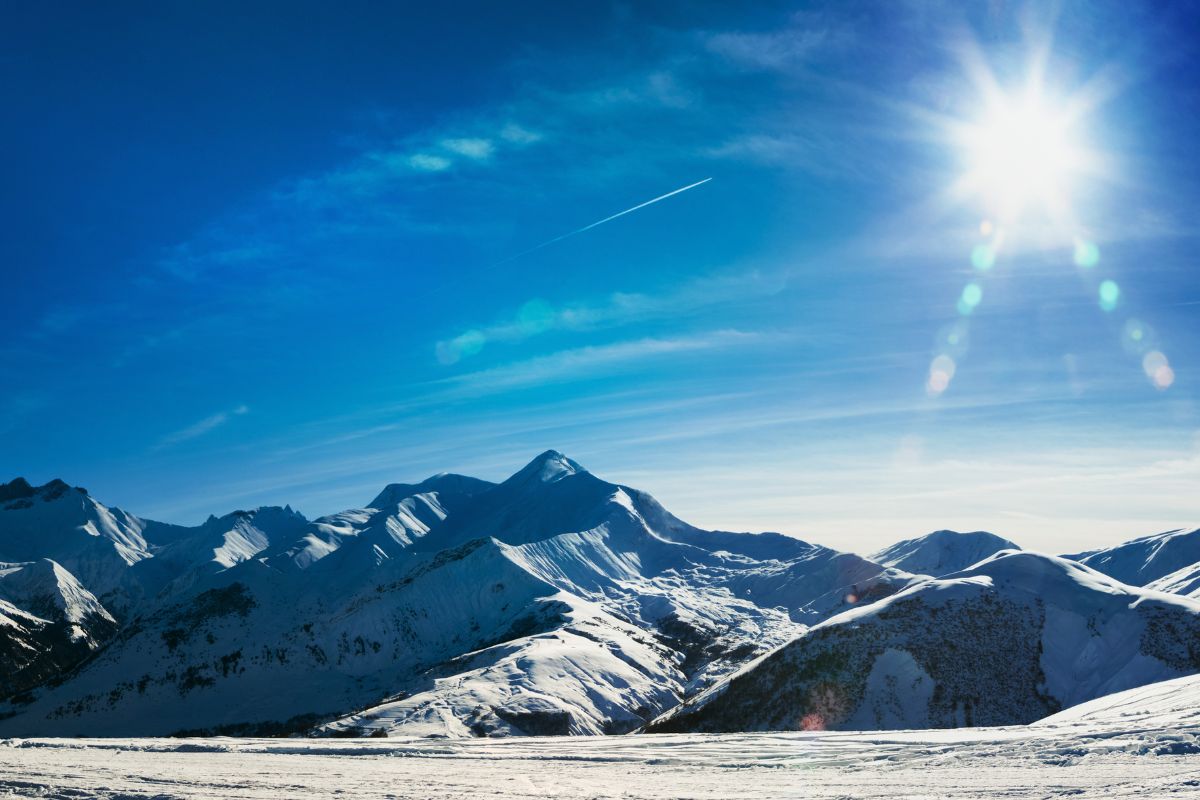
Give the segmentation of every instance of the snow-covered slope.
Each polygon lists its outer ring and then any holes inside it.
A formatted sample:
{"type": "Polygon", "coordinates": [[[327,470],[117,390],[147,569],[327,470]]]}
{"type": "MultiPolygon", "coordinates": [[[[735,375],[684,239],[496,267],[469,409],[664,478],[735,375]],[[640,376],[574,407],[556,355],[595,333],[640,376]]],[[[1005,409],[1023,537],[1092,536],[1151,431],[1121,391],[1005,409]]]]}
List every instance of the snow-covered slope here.
{"type": "Polygon", "coordinates": [[[0,600],[0,700],[21,691],[54,675],[62,666],[55,657],[51,639],[51,622],[24,611],[5,600],[0,600]]]}
{"type": "Polygon", "coordinates": [[[291,543],[304,533],[309,524],[303,516],[288,507],[263,507],[246,511],[236,511],[218,518],[213,515],[199,527],[174,530],[164,544],[152,544],[152,556],[132,566],[123,582],[126,594],[136,599],[135,610],[149,610],[157,597],[169,597],[186,589],[202,578],[226,570],[255,557],[272,547],[291,543]]]}
{"type": "Polygon", "coordinates": [[[438,474],[418,484],[390,484],[364,509],[352,509],[316,520],[300,537],[267,555],[269,563],[279,569],[306,569],[330,555],[334,557],[322,568],[331,571],[351,565],[369,569],[387,560],[410,555],[409,549],[433,528],[442,525],[452,512],[462,509],[476,495],[492,487],[491,483],[461,475],[438,474]]]}
{"type": "Polygon", "coordinates": [[[71,641],[83,644],[88,650],[97,648],[116,632],[117,622],[107,609],[67,570],[49,558],[23,564],[0,564],[0,599],[29,613],[51,622],[64,625],[71,641]]]}
{"type": "Polygon", "coordinates": [[[1127,729],[1134,726],[1166,731],[1183,728],[1200,728],[1200,675],[1191,675],[1170,680],[1157,682],[1100,697],[1064,710],[1039,721],[1034,725],[1043,727],[1071,725],[1079,725],[1093,728],[1117,724],[1127,729]]]}
{"type": "Polygon", "coordinates": [[[1147,584],[1146,588],[1169,593],[1177,594],[1195,599],[1200,599],[1200,563],[1184,567],[1147,584]]]}
{"type": "Polygon", "coordinates": [[[1101,695],[1200,671],[1200,602],[1128,586],[1072,561],[1036,553],[1003,551],[965,571],[914,585],[882,601],[834,617],[651,725],[655,732],[760,730],[918,728],[1027,723],[1101,695]]]}
{"type": "Polygon", "coordinates": [[[424,670],[467,652],[549,628],[559,621],[562,609],[551,598],[555,590],[516,568],[495,543],[481,539],[424,561],[420,568],[404,571],[384,568],[371,584],[326,582],[314,587],[306,573],[282,573],[255,559],[199,582],[184,595],[128,629],[68,683],[46,690],[17,717],[0,723],[8,731],[158,734],[194,731],[265,733],[299,729],[399,690],[424,670]]]}
{"type": "Polygon", "coordinates": [[[641,726],[658,712],[675,704],[683,691],[684,676],[675,662],[674,653],[647,631],[604,612],[600,606],[561,592],[548,600],[558,605],[559,622],[545,631],[508,640],[456,657],[412,681],[405,696],[348,716],[320,728],[319,733],[336,736],[393,735],[416,736],[547,735],[623,733],[641,726]]]}
{"type": "MultiPolygon", "coordinates": [[[[110,509],[91,498],[85,491],[56,480],[38,488],[19,478],[7,484],[0,484],[0,562],[26,562],[50,558],[66,569],[103,601],[108,601],[107,595],[120,595],[122,583],[130,566],[151,556],[150,547],[142,533],[145,522],[118,509],[110,509]]],[[[117,605],[122,605],[124,597],[113,597],[117,605]]]]}
{"type": "Polygon", "coordinates": [[[1172,530],[1135,539],[1114,547],[1065,556],[1131,585],[1144,586],[1184,568],[1194,566],[1200,569],[1200,528],[1172,530]]]}
{"type": "Polygon", "coordinates": [[[0,564],[0,699],[8,698],[44,681],[55,678],[80,662],[112,637],[117,631],[117,622],[92,594],[82,587],[70,573],[53,561],[44,560],[23,564],[0,564]]]}
{"type": "Polygon", "coordinates": [[[1020,550],[1019,546],[1001,537],[982,531],[964,533],[948,530],[941,530],[919,537],[899,542],[870,556],[871,561],[911,573],[938,577],[965,569],[1002,550],[1020,550]]]}

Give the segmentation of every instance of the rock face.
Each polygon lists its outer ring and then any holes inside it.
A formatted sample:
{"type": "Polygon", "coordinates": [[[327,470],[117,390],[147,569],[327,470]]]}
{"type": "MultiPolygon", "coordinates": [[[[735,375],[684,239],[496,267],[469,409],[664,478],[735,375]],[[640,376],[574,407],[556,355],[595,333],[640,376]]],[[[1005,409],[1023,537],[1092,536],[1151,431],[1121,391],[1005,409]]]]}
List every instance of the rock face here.
{"type": "Polygon", "coordinates": [[[1035,553],[1004,551],[967,570],[914,585],[888,598],[827,620],[782,648],[649,725],[652,732],[766,730],[915,728],[1023,724],[1105,694],[1200,671],[1200,603],[1125,585],[1071,561],[1035,553]]]}

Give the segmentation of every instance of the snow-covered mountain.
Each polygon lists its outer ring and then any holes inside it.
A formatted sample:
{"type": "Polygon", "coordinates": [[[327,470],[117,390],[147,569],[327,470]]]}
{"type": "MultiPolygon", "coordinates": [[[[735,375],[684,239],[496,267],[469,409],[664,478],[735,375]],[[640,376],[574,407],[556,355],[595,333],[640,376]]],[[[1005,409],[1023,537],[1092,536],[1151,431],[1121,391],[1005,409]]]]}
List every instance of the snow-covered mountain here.
{"type": "Polygon", "coordinates": [[[886,599],[833,617],[649,726],[654,732],[763,730],[908,728],[1022,724],[1103,695],[1200,671],[1200,602],[1125,585],[1087,567],[1061,558],[1028,552],[1003,551],[969,569],[912,586],[886,599]]]}
{"type": "Polygon", "coordinates": [[[1113,547],[1065,556],[1131,585],[1144,586],[1185,568],[1194,567],[1200,570],[1200,528],[1172,530],[1135,539],[1113,547]]]}
{"type": "Polygon", "coordinates": [[[919,537],[899,542],[870,556],[874,562],[912,573],[938,577],[965,569],[1003,550],[1020,550],[1019,545],[990,533],[981,531],[965,533],[948,530],[941,530],[919,537]]]}
{"type": "Polygon", "coordinates": [[[118,622],[99,601],[70,572],[49,558],[38,561],[21,564],[0,564],[0,599],[50,622],[65,626],[69,639],[95,650],[116,632],[118,622]]]}
{"type": "Polygon", "coordinates": [[[90,592],[83,588],[75,578],[57,563],[47,560],[16,564],[0,563],[0,697],[12,695],[59,675],[85,658],[109,640],[117,631],[117,622],[90,592]]]}
{"type": "Polygon", "coordinates": [[[1200,562],[1184,567],[1147,584],[1146,588],[1169,593],[1177,594],[1195,599],[1200,599],[1200,562]]]}
{"type": "Polygon", "coordinates": [[[829,615],[905,587],[913,577],[857,557],[776,534],[736,534],[701,530],[676,519],[645,493],[603,481],[553,450],[498,485],[461,476],[439,475],[417,485],[390,485],[367,507],[308,522],[284,508],[231,515],[138,543],[138,558],[115,583],[141,598],[136,620],[69,680],[9,704],[0,732],[16,734],[157,734],[190,731],[275,733],[306,730],[319,723],[321,733],[434,734],[599,733],[631,730],[829,615]]]}
{"type": "MultiPolygon", "coordinates": [[[[289,507],[265,507],[215,516],[196,527],[138,519],[58,480],[37,488],[18,478],[0,489],[0,735],[139,735],[185,733],[441,736],[616,733],[651,727],[895,727],[1027,721],[1100,694],[1200,670],[1196,602],[1129,587],[1064,559],[1013,551],[1011,543],[990,534],[941,532],[899,543],[869,559],[778,535],[706,531],[684,523],[644,492],[602,480],[559,452],[547,451],[501,484],[445,473],[415,484],[390,484],[366,506],[310,521],[289,507]]],[[[1196,579],[1194,562],[1157,579],[1180,591],[1196,579]]],[[[1167,566],[1161,545],[1134,557],[1167,566]]]]}
{"type": "Polygon", "coordinates": [[[150,545],[144,537],[145,522],[118,509],[110,509],[90,497],[86,491],[56,480],[39,487],[32,487],[20,477],[7,484],[0,484],[0,562],[28,562],[49,558],[67,570],[104,602],[112,601],[119,606],[127,603],[121,583],[129,567],[151,556],[150,545]]]}

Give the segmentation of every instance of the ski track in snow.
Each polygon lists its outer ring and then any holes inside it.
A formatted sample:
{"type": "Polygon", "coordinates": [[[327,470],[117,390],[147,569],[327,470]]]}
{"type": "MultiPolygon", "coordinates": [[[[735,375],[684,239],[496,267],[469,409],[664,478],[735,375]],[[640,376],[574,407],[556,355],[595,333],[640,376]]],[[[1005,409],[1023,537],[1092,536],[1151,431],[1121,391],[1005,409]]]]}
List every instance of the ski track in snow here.
{"type": "Polygon", "coordinates": [[[144,798],[456,798],[740,798],[763,797],[846,798],[1200,798],[1200,724],[1164,728],[1109,722],[933,731],[577,737],[452,740],[82,739],[0,740],[0,797],[139,799],[144,798]]]}

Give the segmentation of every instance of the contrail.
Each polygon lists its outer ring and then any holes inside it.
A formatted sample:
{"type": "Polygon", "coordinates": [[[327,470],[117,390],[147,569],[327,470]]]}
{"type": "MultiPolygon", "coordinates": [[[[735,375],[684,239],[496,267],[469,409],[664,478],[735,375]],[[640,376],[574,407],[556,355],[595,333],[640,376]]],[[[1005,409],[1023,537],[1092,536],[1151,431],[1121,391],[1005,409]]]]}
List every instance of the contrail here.
{"type": "Polygon", "coordinates": [[[497,262],[493,266],[504,264],[561,241],[579,234],[633,212],[704,184],[712,180],[710,177],[672,191],[619,212],[598,221],[546,241],[533,247],[497,262]]]}

